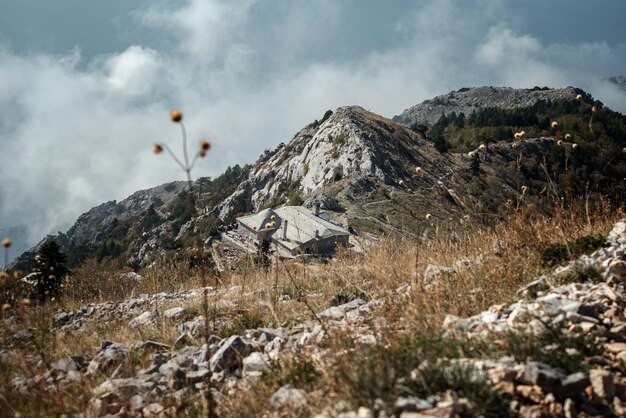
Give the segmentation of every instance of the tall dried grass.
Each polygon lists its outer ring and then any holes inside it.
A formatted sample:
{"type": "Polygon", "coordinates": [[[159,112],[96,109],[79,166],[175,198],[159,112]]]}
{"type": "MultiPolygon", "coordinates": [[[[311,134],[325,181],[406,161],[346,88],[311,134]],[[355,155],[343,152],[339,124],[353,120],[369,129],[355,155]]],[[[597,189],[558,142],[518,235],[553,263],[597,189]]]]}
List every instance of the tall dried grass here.
{"type": "MultiPolygon", "coordinates": [[[[223,336],[241,332],[249,326],[287,326],[315,319],[313,314],[331,306],[339,295],[358,295],[371,299],[382,299],[385,303],[375,315],[386,319],[387,326],[380,337],[393,346],[408,335],[419,336],[437,335],[447,314],[466,316],[480,312],[491,305],[513,301],[517,288],[547,270],[541,262],[541,251],[550,244],[563,243],[587,235],[606,234],[617,219],[624,216],[624,212],[612,210],[601,202],[595,205],[582,203],[569,205],[568,210],[546,215],[527,207],[512,211],[503,222],[487,227],[460,223],[453,233],[436,235],[428,241],[417,242],[397,236],[387,236],[361,253],[341,249],[331,261],[284,261],[272,263],[269,269],[254,268],[249,257],[242,257],[236,268],[221,275],[224,291],[212,297],[211,306],[219,307],[220,320],[210,332],[223,336]],[[449,266],[462,259],[473,260],[473,267],[442,277],[438,284],[426,289],[422,280],[428,263],[449,266]],[[217,303],[218,299],[231,303],[217,303]]],[[[81,330],[73,332],[45,331],[51,329],[51,317],[58,308],[69,310],[85,304],[126,298],[143,293],[186,290],[201,287],[202,279],[192,270],[163,266],[142,271],[143,280],[135,282],[119,278],[119,270],[89,262],[76,271],[68,281],[64,297],[51,304],[13,307],[2,315],[11,317],[0,332],[5,355],[0,356],[0,406],[8,411],[15,409],[31,413],[77,411],[84,407],[92,389],[101,382],[104,376],[62,389],[42,381],[35,398],[22,396],[10,388],[9,381],[18,376],[34,376],[45,371],[46,365],[60,358],[79,354],[91,356],[104,338],[128,344],[149,338],[172,345],[177,335],[176,323],[160,320],[153,331],[142,334],[128,328],[125,321],[87,322],[81,330]],[[30,342],[14,342],[10,336],[18,329],[33,329],[36,338],[30,342]]],[[[326,363],[302,354],[294,354],[285,358],[286,366],[276,372],[280,378],[265,380],[250,390],[223,397],[218,410],[224,416],[260,415],[268,406],[269,395],[286,381],[283,375],[305,372],[294,370],[297,364],[310,361],[316,376],[311,391],[320,395],[311,400],[310,410],[303,414],[321,410],[347,393],[349,381],[338,379],[337,363],[326,363]]],[[[323,344],[335,355],[350,347],[337,342],[352,336],[339,336],[323,344]]],[[[195,312],[202,312],[201,299],[181,303],[195,312]]],[[[356,351],[350,362],[367,361],[356,351]]],[[[142,368],[147,360],[139,358],[132,367],[142,368]]]]}

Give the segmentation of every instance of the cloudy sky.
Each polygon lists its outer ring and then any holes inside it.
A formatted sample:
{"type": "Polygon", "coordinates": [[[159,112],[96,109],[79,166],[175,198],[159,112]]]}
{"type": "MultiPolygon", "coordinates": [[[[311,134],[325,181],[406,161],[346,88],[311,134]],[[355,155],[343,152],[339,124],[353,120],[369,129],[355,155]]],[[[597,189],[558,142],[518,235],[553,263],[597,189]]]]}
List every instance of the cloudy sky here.
{"type": "Polygon", "coordinates": [[[609,76],[626,73],[626,2],[622,0],[583,1],[573,0],[390,0],[193,0],[167,1],[0,0],[0,227],[24,223],[31,226],[32,241],[59,230],[65,231],[81,213],[104,201],[123,198],[137,190],[185,177],[165,155],[157,157],[150,152],[152,142],[166,142],[176,148],[180,140],[178,127],[167,120],[169,108],[182,108],[192,142],[207,137],[215,144],[210,154],[195,170],[194,176],[218,175],[229,165],[253,162],[263,150],[289,140],[301,127],[340,105],[358,104],[388,118],[423,100],[464,86],[495,85],[519,87],[575,85],[584,88],[615,109],[626,113],[626,95],[600,80],[609,76]]]}

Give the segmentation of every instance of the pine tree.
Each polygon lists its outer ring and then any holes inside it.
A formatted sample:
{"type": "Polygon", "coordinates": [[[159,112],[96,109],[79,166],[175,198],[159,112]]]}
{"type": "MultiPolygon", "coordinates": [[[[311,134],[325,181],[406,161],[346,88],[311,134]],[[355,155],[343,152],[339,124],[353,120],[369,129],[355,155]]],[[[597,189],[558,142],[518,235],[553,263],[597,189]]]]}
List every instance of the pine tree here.
{"type": "Polygon", "coordinates": [[[49,297],[53,297],[59,294],[61,290],[61,284],[64,277],[70,273],[65,264],[67,260],[66,255],[61,252],[58,244],[54,241],[49,241],[41,247],[37,257],[35,257],[36,263],[34,269],[37,274],[36,279],[36,291],[40,301],[44,301],[49,297]]]}
{"type": "Polygon", "coordinates": [[[270,258],[273,252],[271,248],[271,241],[268,239],[255,243],[256,250],[256,255],[255,260],[256,264],[267,270],[270,265],[270,258]]]}

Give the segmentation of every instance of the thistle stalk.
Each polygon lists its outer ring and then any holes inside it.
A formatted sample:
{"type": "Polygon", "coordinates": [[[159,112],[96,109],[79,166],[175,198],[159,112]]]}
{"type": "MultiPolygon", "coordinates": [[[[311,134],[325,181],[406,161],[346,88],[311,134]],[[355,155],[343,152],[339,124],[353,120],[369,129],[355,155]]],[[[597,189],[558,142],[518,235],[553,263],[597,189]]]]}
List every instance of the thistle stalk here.
{"type": "MultiPolygon", "coordinates": [[[[195,238],[195,255],[200,271],[201,283],[203,290],[203,300],[202,305],[204,320],[204,340],[206,347],[204,359],[209,369],[206,380],[206,386],[204,394],[208,409],[208,418],[218,417],[215,406],[215,401],[212,394],[212,373],[210,369],[210,363],[211,353],[209,341],[209,300],[208,290],[207,271],[203,253],[203,246],[200,231],[196,226],[198,218],[198,213],[196,205],[196,198],[193,187],[193,181],[191,176],[191,172],[198,158],[203,158],[212,145],[206,140],[200,141],[200,150],[195,154],[193,159],[190,164],[187,146],[187,135],[185,126],[182,120],[183,116],[181,111],[177,110],[173,110],[170,114],[171,121],[179,124],[181,128],[183,152],[183,162],[178,158],[166,144],[153,144],[153,152],[158,155],[165,149],[186,174],[188,187],[188,195],[195,238]]],[[[215,285],[214,290],[217,295],[219,283],[219,277],[215,273],[215,285]]],[[[215,324],[215,306],[214,311],[213,321],[215,324]]]]}

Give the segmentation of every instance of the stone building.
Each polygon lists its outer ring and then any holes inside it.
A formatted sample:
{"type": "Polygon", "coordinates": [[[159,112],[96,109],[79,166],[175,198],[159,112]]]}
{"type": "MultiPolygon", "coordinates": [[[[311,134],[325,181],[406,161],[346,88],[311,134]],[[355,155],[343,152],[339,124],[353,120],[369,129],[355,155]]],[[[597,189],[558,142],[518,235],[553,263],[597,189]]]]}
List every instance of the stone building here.
{"type": "Polygon", "coordinates": [[[324,219],[319,216],[319,206],[316,206],[315,213],[302,206],[284,206],[276,209],[266,209],[254,214],[237,218],[238,225],[238,232],[244,237],[256,242],[268,240],[281,252],[294,256],[300,254],[316,254],[325,255],[332,254],[337,246],[347,247],[350,234],[346,229],[324,219]]]}

